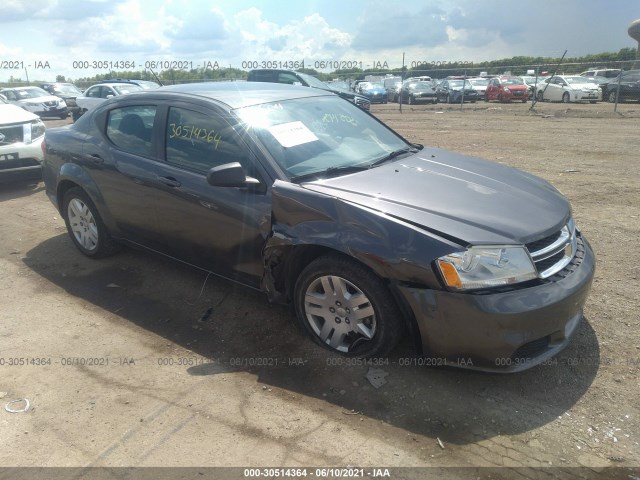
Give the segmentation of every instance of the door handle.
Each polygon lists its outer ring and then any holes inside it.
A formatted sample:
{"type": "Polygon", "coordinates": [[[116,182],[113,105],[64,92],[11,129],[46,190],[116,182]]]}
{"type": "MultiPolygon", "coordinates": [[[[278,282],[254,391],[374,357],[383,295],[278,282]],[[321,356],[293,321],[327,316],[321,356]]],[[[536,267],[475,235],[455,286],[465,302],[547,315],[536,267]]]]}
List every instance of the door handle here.
{"type": "Polygon", "coordinates": [[[101,165],[104,163],[104,159],[98,155],[96,154],[87,154],[83,156],[86,159],[90,162],[95,165],[101,165]]]}
{"type": "Polygon", "coordinates": [[[167,177],[157,176],[158,180],[165,185],[176,188],[181,186],[181,182],[172,177],[167,177]]]}

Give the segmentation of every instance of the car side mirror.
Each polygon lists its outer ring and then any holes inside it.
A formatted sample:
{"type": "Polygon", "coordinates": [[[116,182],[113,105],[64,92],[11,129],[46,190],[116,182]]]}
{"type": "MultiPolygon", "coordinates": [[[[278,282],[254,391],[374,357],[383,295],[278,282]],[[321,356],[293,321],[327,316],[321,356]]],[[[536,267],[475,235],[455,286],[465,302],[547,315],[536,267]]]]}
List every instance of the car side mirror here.
{"type": "Polygon", "coordinates": [[[106,96],[106,99],[112,98],[115,96],[111,94],[110,94],[106,96]]]}
{"type": "Polygon", "coordinates": [[[239,162],[233,162],[211,168],[207,173],[207,181],[211,186],[226,187],[245,187],[256,186],[260,184],[259,180],[252,177],[247,177],[243,168],[239,162]]]}

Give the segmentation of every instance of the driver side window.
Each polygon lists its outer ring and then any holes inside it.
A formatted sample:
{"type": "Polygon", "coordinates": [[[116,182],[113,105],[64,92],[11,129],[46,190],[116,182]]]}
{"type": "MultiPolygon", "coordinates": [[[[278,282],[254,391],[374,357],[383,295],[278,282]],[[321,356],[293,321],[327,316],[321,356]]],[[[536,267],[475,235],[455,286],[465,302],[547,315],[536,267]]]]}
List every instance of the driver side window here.
{"type": "Polygon", "coordinates": [[[190,170],[203,173],[214,167],[233,162],[239,162],[247,169],[247,160],[237,135],[230,125],[222,118],[182,108],[170,107],[166,129],[166,162],[190,170]]]}

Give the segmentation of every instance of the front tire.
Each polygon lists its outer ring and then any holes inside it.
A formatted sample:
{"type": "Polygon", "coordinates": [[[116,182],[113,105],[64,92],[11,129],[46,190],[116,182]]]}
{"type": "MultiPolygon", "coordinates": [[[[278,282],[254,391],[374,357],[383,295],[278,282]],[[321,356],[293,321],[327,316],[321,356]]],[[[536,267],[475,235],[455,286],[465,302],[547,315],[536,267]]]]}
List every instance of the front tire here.
{"type": "Polygon", "coordinates": [[[294,301],[297,320],[303,329],[316,343],[336,353],[348,356],[360,356],[369,357],[384,356],[397,344],[403,332],[403,325],[398,307],[383,281],[364,266],[348,257],[335,254],[330,254],[319,258],[310,263],[302,272],[295,283],[294,301]]]}
{"type": "Polygon", "coordinates": [[[611,103],[615,103],[616,101],[616,93],[615,91],[611,91],[608,95],[608,101],[611,103]]]}
{"type": "Polygon", "coordinates": [[[86,256],[96,258],[107,256],[114,253],[119,249],[119,245],[111,239],[107,230],[95,206],[84,190],[78,187],[70,188],[64,195],[62,212],[68,232],[75,246],[86,256]]]}
{"type": "Polygon", "coordinates": [[[565,103],[569,103],[570,101],[570,94],[568,92],[564,92],[562,96],[562,102],[565,103]]]}

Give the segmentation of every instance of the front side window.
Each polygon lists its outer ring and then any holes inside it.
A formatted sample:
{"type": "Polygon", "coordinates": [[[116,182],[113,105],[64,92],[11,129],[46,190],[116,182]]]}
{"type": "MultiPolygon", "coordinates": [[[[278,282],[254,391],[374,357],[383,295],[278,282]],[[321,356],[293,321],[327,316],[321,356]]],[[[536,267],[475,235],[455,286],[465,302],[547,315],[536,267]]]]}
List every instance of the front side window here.
{"type": "Polygon", "coordinates": [[[100,91],[101,87],[91,87],[85,94],[87,97],[98,98],[100,97],[100,91]]]}
{"type": "Polygon", "coordinates": [[[127,152],[145,156],[151,156],[153,152],[151,140],[156,111],[156,106],[131,106],[113,109],[109,113],[107,123],[107,137],[118,147],[127,152]]]}
{"type": "Polygon", "coordinates": [[[166,162],[191,170],[206,173],[210,168],[237,161],[247,168],[247,159],[238,136],[231,126],[222,118],[211,114],[206,115],[202,113],[181,108],[171,107],[169,111],[168,120],[166,128],[166,162]]]}
{"type": "Polygon", "coordinates": [[[100,96],[103,98],[107,98],[110,95],[115,96],[115,92],[109,87],[102,87],[102,91],[100,96]]]}

